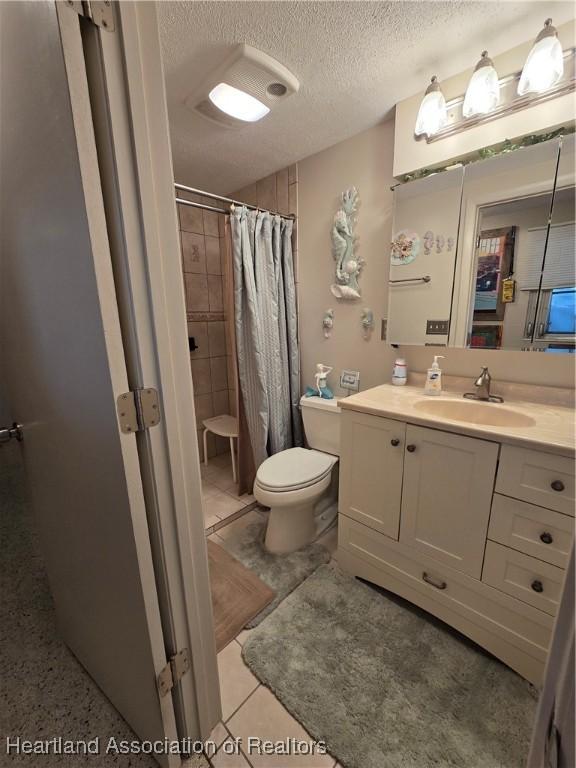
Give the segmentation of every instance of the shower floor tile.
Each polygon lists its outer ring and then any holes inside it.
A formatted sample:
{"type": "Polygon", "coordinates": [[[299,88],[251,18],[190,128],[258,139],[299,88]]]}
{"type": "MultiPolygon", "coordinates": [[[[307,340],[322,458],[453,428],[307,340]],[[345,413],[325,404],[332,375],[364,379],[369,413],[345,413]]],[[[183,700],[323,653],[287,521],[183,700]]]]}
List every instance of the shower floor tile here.
{"type": "Polygon", "coordinates": [[[209,465],[201,464],[203,504],[204,510],[205,529],[210,530],[215,526],[249,506],[255,503],[255,499],[251,494],[237,495],[237,486],[233,479],[231,460],[231,455],[226,453],[209,460],[209,465]]]}

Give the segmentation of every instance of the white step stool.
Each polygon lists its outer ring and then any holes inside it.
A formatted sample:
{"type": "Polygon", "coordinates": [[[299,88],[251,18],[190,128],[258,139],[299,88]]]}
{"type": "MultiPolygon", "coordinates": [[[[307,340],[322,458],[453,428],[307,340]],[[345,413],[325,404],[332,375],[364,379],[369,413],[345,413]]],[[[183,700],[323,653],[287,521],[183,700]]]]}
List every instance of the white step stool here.
{"type": "Polygon", "coordinates": [[[209,418],[203,421],[204,429],[203,434],[204,464],[208,466],[207,433],[211,432],[219,436],[225,437],[229,438],[232,461],[233,481],[237,482],[234,440],[238,438],[239,429],[238,426],[238,419],[230,415],[221,415],[209,418]]]}

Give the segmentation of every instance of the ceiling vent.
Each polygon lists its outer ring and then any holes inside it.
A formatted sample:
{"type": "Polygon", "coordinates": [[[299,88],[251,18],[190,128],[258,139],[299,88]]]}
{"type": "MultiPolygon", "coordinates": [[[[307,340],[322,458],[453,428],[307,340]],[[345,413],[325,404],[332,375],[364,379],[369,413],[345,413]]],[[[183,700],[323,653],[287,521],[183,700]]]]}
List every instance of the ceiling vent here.
{"type": "Polygon", "coordinates": [[[202,86],[185,99],[186,105],[202,116],[221,125],[229,127],[240,127],[263,118],[278,104],[299,90],[299,81],[288,69],[270,56],[246,44],[239,44],[224,63],[203,82],[202,86]]]}

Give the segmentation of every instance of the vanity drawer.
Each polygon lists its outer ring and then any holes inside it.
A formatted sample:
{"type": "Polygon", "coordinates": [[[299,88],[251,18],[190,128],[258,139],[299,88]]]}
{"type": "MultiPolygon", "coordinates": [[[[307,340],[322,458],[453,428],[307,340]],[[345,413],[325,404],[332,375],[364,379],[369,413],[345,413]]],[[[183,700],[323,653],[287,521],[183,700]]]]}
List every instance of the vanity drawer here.
{"type": "Polygon", "coordinates": [[[547,563],[491,541],[487,541],[482,578],[483,582],[541,610],[555,616],[559,602],[563,584],[564,574],[563,570],[547,563]]]}
{"type": "Polygon", "coordinates": [[[492,586],[446,566],[430,557],[340,514],[338,524],[338,545],[337,560],[342,570],[392,591],[441,619],[476,641],[528,679],[540,684],[554,620],[551,615],[492,586]]]}
{"type": "Polygon", "coordinates": [[[502,494],[527,501],[534,504],[574,516],[575,490],[575,482],[574,478],[575,464],[573,459],[517,447],[502,445],[496,483],[496,491],[502,494]]]}
{"type": "Polygon", "coordinates": [[[488,533],[489,539],[562,568],[566,568],[574,533],[574,521],[571,517],[506,496],[494,494],[488,533]]]}

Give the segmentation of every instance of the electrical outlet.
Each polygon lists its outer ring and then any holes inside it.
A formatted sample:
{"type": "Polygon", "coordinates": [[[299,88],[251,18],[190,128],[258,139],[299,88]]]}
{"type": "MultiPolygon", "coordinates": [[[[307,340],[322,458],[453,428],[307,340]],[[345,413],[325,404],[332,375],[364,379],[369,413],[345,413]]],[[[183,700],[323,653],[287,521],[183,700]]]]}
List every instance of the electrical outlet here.
{"type": "Polygon", "coordinates": [[[449,320],[427,320],[426,325],[426,335],[447,335],[449,331],[449,320]]]}

